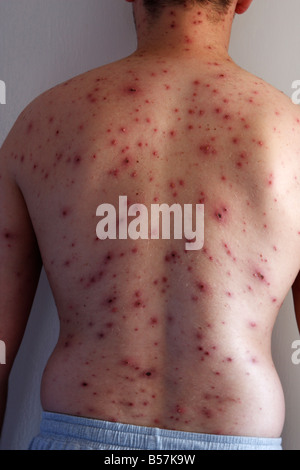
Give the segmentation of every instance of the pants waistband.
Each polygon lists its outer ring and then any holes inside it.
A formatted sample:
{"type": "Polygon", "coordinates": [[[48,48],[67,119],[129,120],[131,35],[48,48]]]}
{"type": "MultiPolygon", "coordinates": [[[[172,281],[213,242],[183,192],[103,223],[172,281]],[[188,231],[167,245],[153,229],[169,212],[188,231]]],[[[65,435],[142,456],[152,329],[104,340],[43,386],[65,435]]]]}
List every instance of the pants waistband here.
{"type": "Polygon", "coordinates": [[[185,432],[123,424],[48,412],[43,411],[40,434],[33,442],[31,449],[38,448],[39,443],[46,448],[46,441],[57,442],[63,445],[64,441],[69,446],[76,443],[80,450],[84,448],[106,450],[193,450],[281,450],[281,438],[275,439],[235,436],[213,435],[197,433],[185,432]]]}

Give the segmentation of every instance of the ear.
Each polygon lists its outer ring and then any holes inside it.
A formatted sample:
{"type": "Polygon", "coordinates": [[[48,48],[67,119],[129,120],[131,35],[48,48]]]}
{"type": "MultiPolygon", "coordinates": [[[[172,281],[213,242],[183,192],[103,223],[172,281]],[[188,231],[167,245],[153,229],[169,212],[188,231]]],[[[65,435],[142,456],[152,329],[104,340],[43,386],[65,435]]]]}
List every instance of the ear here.
{"type": "Polygon", "coordinates": [[[246,12],[250,6],[253,0],[238,0],[236,7],[236,10],[235,10],[237,14],[242,14],[246,12]]]}

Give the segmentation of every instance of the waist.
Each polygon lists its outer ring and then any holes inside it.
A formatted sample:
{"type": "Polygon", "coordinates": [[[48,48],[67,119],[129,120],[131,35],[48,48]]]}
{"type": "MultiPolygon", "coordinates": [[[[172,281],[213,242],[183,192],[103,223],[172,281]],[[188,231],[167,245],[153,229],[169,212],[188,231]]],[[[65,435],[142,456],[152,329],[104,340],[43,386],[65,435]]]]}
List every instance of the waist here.
{"type": "Polygon", "coordinates": [[[264,437],[280,437],[284,421],[284,399],[281,384],[272,362],[258,354],[249,357],[235,354],[206,355],[207,349],[202,350],[200,356],[187,358],[183,356],[165,354],[161,351],[156,351],[157,359],[149,353],[137,353],[120,357],[116,351],[101,351],[97,354],[87,349],[84,355],[76,351],[66,353],[59,348],[55,352],[48,363],[42,382],[42,405],[45,410],[70,415],[78,415],[113,422],[124,422],[134,425],[208,434],[241,435],[264,437]]]}

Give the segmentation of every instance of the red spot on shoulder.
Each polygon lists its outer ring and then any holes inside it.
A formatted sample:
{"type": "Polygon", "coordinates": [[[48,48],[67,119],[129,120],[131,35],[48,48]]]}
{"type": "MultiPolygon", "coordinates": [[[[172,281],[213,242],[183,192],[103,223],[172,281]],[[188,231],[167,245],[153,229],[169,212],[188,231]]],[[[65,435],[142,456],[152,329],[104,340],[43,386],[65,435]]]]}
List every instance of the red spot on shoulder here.
{"type": "Polygon", "coordinates": [[[96,103],[97,101],[97,99],[93,93],[88,93],[86,96],[87,100],[91,103],[96,103]]]}
{"type": "Polygon", "coordinates": [[[33,122],[32,121],[28,124],[27,129],[27,133],[30,134],[33,128],[33,122]]]}

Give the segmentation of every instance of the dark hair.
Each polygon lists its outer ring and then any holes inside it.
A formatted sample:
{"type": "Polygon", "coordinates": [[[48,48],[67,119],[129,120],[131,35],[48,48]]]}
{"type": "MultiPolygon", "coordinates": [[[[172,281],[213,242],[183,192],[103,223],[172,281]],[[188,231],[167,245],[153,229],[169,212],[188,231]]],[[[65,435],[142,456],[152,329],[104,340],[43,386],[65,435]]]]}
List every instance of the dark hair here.
{"type": "Polygon", "coordinates": [[[152,16],[159,16],[164,7],[169,6],[175,5],[179,5],[183,6],[189,3],[191,4],[206,5],[212,4],[217,11],[222,11],[226,12],[228,8],[231,4],[233,0],[144,0],[144,4],[146,9],[150,14],[152,16]]]}

